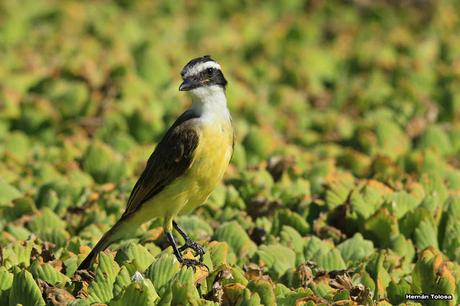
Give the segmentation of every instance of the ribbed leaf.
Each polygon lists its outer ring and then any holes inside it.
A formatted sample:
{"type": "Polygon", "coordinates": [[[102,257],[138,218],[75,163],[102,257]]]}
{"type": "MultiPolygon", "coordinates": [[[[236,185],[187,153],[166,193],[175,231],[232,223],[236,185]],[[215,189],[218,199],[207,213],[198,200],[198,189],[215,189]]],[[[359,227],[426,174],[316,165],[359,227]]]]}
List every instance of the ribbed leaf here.
{"type": "MultiPolygon", "coordinates": [[[[451,301],[452,305],[456,305],[457,298],[456,295],[456,280],[452,272],[453,268],[449,268],[449,263],[444,261],[441,253],[437,250],[431,247],[422,251],[412,273],[412,292],[421,293],[432,292],[448,294],[452,294],[454,299],[451,301]]],[[[445,305],[445,301],[433,302],[433,305],[445,305]]]]}
{"type": "Polygon", "coordinates": [[[113,288],[113,293],[114,297],[117,297],[131,282],[130,276],[128,271],[125,266],[122,266],[115,280],[115,282],[113,288]]]}
{"type": "Polygon", "coordinates": [[[298,231],[302,235],[307,235],[310,231],[310,227],[306,220],[301,216],[299,214],[288,209],[281,209],[276,212],[274,217],[272,227],[272,231],[275,235],[279,234],[284,226],[289,226],[293,228],[298,231]]]}
{"type": "Polygon", "coordinates": [[[257,248],[255,244],[249,237],[246,232],[241,226],[241,225],[234,221],[225,223],[219,227],[215,233],[216,240],[227,242],[235,254],[240,257],[244,257],[246,255],[252,255],[257,248]]]}
{"type": "Polygon", "coordinates": [[[384,191],[373,186],[367,186],[360,190],[355,190],[352,192],[350,200],[354,211],[359,215],[366,219],[372,215],[378,208],[383,203],[383,199],[384,191]]]}
{"type": "Polygon", "coordinates": [[[450,199],[447,209],[444,213],[444,230],[442,242],[442,249],[445,253],[451,260],[455,260],[460,261],[460,224],[459,220],[460,216],[460,198],[458,197],[450,199]]]}
{"type": "Polygon", "coordinates": [[[88,291],[89,293],[88,300],[92,302],[98,302],[102,303],[110,301],[113,297],[113,289],[115,280],[120,268],[113,258],[109,255],[102,251],[99,256],[99,263],[96,271],[96,275],[94,280],[92,281],[88,291]]]}
{"type": "Polygon", "coordinates": [[[58,283],[65,283],[70,281],[70,279],[66,276],[60,272],[58,271],[52,266],[48,263],[45,263],[41,264],[37,261],[35,261],[31,264],[30,269],[30,271],[35,278],[39,278],[53,285],[55,285],[58,283]]]}
{"type": "Polygon", "coordinates": [[[258,294],[261,299],[261,303],[266,306],[276,306],[276,299],[272,283],[267,280],[262,279],[258,279],[250,282],[247,286],[247,288],[254,292],[258,293],[258,294]]]}
{"type": "Polygon", "coordinates": [[[127,287],[119,298],[109,303],[109,306],[123,306],[128,305],[135,306],[153,306],[158,298],[158,296],[152,283],[149,279],[143,278],[139,272],[135,272],[137,273],[133,277],[132,283],[127,287]]]}
{"type": "Polygon", "coordinates": [[[353,237],[341,243],[337,248],[340,252],[343,259],[347,262],[349,261],[355,263],[360,261],[373,253],[374,247],[372,241],[364,240],[360,233],[356,233],[353,237]]]}
{"type": "Polygon", "coordinates": [[[419,203],[415,197],[404,191],[400,191],[402,192],[397,192],[391,195],[386,197],[386,201],[390,204],[388,206],[391,212],[399,219],[403,217],[407,212],[412,210],[416,208],[419,203]]]}
{"type": "Polygon", "coordinates": [[[296,265],[298,265],[305,260],[303,251],[306,244],[306,240],[293,228],[289,226],[283,226],[282,230],[280,234],[280,243],[285,246],[295,251],[296,255],[296,265]]]}
{"type": "Polygon", "coordinates": [[[328,185],[328,189],[326,193],[326,202],[330,210],[332,210],[336,207],[344,203],[347,199],[350,193],[354,187],[354,177],[347,173],[345,173],[336,176],[330,181],[328,185]]]}
{"type": "Polygon", "coordinates": [[[432,222],[427,219],[424,220],[423,219],[417,228],[416,227],[415,234],[415,243],[418,248],[421,249],[431,246],[438,248],[437,232],[437,228],[436,227],[432,222]]]}
{"type": "Polygon", "coordinates": [[[315,256],[320,250],[329,251],[333,246],[334,245],[325,242],[315,236],[312,236],[306,243],[304,250],[305,259],[308,260],[312,260],[315,256]]]}
{"type": "Polygon", "coordinates": [[[126,262],[124,261],[129,261],[129,263],[125,265],[130,273],[133,274],[137,271],[144,272],[150,264],[154,261],[154,257],[146,248],[141,245],[133,243],[130,243],[128,246],[122,249],[117,252],[116,259],[120,264],[126,262]]]}
{"type": "Polygon", "coordinates": [[[225,242],[221,242],[213,241],[208,244],[208,250],[210,254],[213,266],[217,267],[223,264],[227,264],[227,260],[228,250],[229,248],[227,243],[225,242]]]}
{"type": "Polygon", "coordinates": [[[255,255],[259,263],[259,265],[268,267],[271,272],[277,277],[280,277],[287,270],[295,267],[295,252],[291,249],[281,245],[277,244],[271,245],[261,245],[255,255]]]}
{"type": "Polygon", "coordinates": [[[32,221],[28,223],[28,228],[32,231],[36,233],[40,233],[48,231],[52,229],[65,229],[66,223],[50,209],[46,207],[41,210],[39,215],[35,217],[32,221]]]}
{"type": "Polygon", "coordinates": [[[11,201],[20,197],[21,193],[15,188],[6,182],[1,178],[0,179],[0,207],[4,206],[11,205],[11,201]]]}
{"type": "Polygon", "coordinates": [[[146,276],[151,280],[154,286],[158,291],[161,294],[163,286],[167,284],[180,269],[180,265],[174,255],[164,252],[155,260],[145,272],[146,276]]]}
{"type": "Polygon", "coordinates": [[[172,294],[172,305],[176,305],[183,304],[185,305],[190,304],[195,304],[199,299],[199,294],[195,285],[193,277],[193,269],[183,267],[175,276],[171,282],[172,294]]]}
{"type": "Polygon", "coordinates": [[[8,305],[9,295],[9,291],[12,285],[13,281],[13,274],[9,272],[8,271],[4,266],[0,266],[0,305],[8,305]]]}
{"type": "Polygon", "coordinates": [[[398,225],[396,217],[390,214],[389,210],[385,208],[382,208],[379,210],[365,222],[364,227],[368,234],[372,239],[375,242],[380,246],[385,246],[389,245],[390,239],[391,236],[396,234],[399,232],[398,225]]]}
{"type": "Polygon", "coordinates": [[[40,306],[45,305],[45,301],[43,299],[39,288],[33,279],[32,274],[27,271],[23,270],[15,274],[12,285],[9,298],[9,306],[15,306],[19,304],[30,306],[40,306]]]}
{"type": "Polygon", "coordinates": [[[30,259],[31,253],[33,246],[33,241],[20,242],[18,241],[2,249],[3,254],[4,266],[11,266],[22,265],[26,267],[30,266],[30,259]]]}
{"type": "Polygon", "coordinates": [[[317,266],[327,271],[338,270],[345,269],[346,267],[345,263],[341,255],[339,250],[334,248],[330,251],[324,250],[320,250],[316,255],[313,260],[319,265],[317,266]]]}

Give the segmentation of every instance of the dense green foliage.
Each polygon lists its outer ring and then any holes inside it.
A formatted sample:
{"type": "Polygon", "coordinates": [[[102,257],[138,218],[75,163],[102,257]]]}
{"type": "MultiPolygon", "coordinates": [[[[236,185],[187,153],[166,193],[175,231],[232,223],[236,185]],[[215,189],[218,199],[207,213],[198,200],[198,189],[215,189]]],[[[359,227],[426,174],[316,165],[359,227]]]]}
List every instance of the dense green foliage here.
{"type": "MultiPolygon", "coordinates": [[[[393,304],[406,303],[404,293],[453,293],[452,306],[460,301],[460,130],[460,6],[453,1],[365,1],[205,1],[64,1],[4,0],[0,2],[0,244],[0,305],[88,305],[95,302],[111,305],[237,305],[393,304]],[[178,90],[180,68],[191,58],[209,53],[220,62],[229,81],[228,98],[237,133],[235,152],[224,183],[212,195],[207,204],[191,214],[176,221],[207,248],[205,260],[211,271],[181,268],[163,237],[159,219],[143,225],[134,237],[112,245],[89,271],[74,272],[89,250],[123,212],[127,198],[150,153],[174,118],[186,108],[190,100],[178,90]]],[[[447,302],[431,301],[432,305],[443,305],[447,302]]]]}

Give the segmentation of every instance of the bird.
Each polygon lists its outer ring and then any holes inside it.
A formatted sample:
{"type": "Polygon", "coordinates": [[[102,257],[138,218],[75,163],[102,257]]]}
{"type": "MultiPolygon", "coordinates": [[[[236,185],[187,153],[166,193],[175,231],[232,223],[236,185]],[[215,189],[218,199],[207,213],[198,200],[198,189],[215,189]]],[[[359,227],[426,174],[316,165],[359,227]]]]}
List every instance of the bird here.
{"type": "Polygon", "coordinates": [[[166,132],[147,161],[145,168],[134,186],[128,199],[126,209],[118,221],[106,232],[79,266],[78,270],[89,269],[98,254],[114,242],[122,239],[134,231],[142,224],[154,218],[162,218],[163,230],[177,260],[182,264],[189,266],[203,265],[204,248],[190,238],[175,220],[178,215],[189,214],[206,202],[214,188],[221,182],[232,157],[235,142],[232,120],[227,104],[226,92],[227,82],[219,63],[207,55],[191,59],[181,70],[182,82],[179,87],[179,91],[185,91],[191,99],[191,106],[181,114],[166,132]],[[182,252],[191,248],[200,260],[183,258],[182,252]],[[173,228],[185,239],[185,244],[179,247],[173,236],[173,228]]]}

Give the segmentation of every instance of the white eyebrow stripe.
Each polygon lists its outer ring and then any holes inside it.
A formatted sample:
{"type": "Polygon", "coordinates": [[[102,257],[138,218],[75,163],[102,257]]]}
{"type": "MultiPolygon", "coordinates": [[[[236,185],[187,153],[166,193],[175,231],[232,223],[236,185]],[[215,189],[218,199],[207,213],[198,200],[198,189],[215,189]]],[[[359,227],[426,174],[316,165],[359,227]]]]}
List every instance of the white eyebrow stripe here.
{"type": "Polygon", "coordinates": [[[221,70],[221,66],[216,62],[212,61],[208,61],[208,62],[201,63],[196,65],[189,69],[188,69],[184,75],[184,77],[188,77],[194,75],[196,75],[205,70],[209,68],[214,68],[220,70],[221,70]]]}

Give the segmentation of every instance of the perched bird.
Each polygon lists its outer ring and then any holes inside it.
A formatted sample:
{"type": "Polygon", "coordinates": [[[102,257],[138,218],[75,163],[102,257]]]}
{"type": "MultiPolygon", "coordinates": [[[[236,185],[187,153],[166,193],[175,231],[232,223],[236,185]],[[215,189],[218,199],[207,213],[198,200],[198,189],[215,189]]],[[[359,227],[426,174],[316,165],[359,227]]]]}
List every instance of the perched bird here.
{"type": "Polygon", "coordinates": [[[100,251],[104,250],[112,243],[124,237],[145,222],[155,217],[162,217],[164,231],[177,259],[182,263],[188,265],[199,265],[203,259],[204,250],[201,246],[189,238],[174,220],[177,215],[189,213],[204,203],[223,177],[233,152],[234,138],[231,117],[228,109],[225,91],[227,82],[218,63],[209,56],[203,56],[191,60],[184,67],[181,73],[183,81],[179,88],[180,91],[187,91],[192,99],[192,106],[179,116],[160,141],[148,160],[144,170],[134,187],[128,200],[126,209],[120,219],[100,240],[80,265],[78,269],[87,269],[100,251]],[[200,256],[200,261],[182,258],[182,251],[190,248],[200,256]],[[185,244],[179,248],[172,234],[173,228],[185,239],[185,244]]]}

